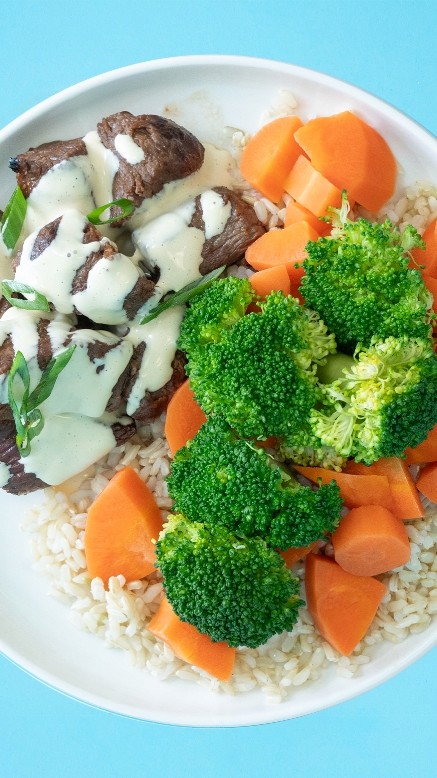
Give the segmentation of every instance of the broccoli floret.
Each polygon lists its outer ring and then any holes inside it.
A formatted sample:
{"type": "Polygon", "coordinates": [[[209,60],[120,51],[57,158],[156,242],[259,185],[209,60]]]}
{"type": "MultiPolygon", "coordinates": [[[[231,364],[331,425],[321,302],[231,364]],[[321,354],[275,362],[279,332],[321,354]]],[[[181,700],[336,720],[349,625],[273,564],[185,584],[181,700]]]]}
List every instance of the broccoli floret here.
{"type": "Polygon", "coordinates": [[[398,337],[406,335],[416,338],[425,338],[431,335],[431,315],[432,298],[424,284],[419,269],[409,269],[409,250],[424,245],[415,228],[409,225],[402,233],[387,220],[382,224],[372,223],[362,218],[352,222],[336,210],[332,235],[307,244],[308,257],[304,262],[305,273],[300,288],[306,305],[319,313],[330,331],[334,333],[340,350],[352,354],[358,343],[369,345],[372,337],[377,337],[381,340],[391,336],[398,337]]]}
{"type": "Polygon", "coordinates": [[[224,641],[231,646],[245,646],[255,648],[264,643],[273,635],[292,628],[297,618],[298,609],[303,603],[299,596],[299,581],[291,573],[278,553],[270,549],[261,538],[245,539],[234,535],[223,527],[188,521],[183,515],[173,515],[165,525],[157,544],[157,561],[163,576],[166,595],[177,615],[216,641],[224,641]]]}
{"type": "Polygon", "coordinates": [[[194,300],[192,302],[185,316],[178,343],[179,348],[191,356],[208,344],[219,342],[223,338],[223,333],[245,314],[250,304],[258,298],[248,280],[231,276],[227,278],[218,280],[194,300]]]}
{"type": "Polygon", "coordinates": [[[236,289],[241,288],[243,295],[247,282],[239,279],[229,278],[218,282],[194,299],[183,321],[178,345],[188,356],[187,372],[197,401],[207,415],[221,414],[241,437],[266,439],[271,436],[286,436],[299,429],[308,417],[318,398],[316,366],[335,350],[335,340],[316,313],[307,310],[292,296],[285,297],[281,292],[272,292],[260,306],[259,312],[244,313],[244,305],[235,307],[236,289]],[[205,340],[205,332],[211,330],[211,310],[220,312],[219,316],[213,315],[214,339],[205,340]],[[225,312],[230,304],[229,317],[225,312]],[[235,310],[241,311],[240,319],[235,310]],[[222,329],[222,321],[228,322],[222,329]]]}
{"type": "Polygon", "coordinates": [[[190,520],[225,526],[233,533],[249,537],[260,536],[269,546],[285,550],[292,546],[305,546],[334,530],[340,519],[342,504],[338,487],[334,481],[315,490],[301,484],[270,455],[250,441],[239,439],[225,421],[218,417],[211,417],[201,428],[194,439],[176,454],[167,483],[176,511],[182,513],[190,520]]]}
{"type": "Polygon", "coordinates": [[[333,446],[342,456],[353,456],[356,460],[369,464],[383,457],[402,456],[407,447],[417,445],[425,439],[430,429],[437,424],[437,358],[430,339],[396,338],[392,337],[385,340],[373,339],[369,347],[358,346],[353,365],[348,369],[344,369],[342,378],[324,386],[324,406],[312,412],[311,421],[315,435],[319,437],[325,445],[333,446]]]}

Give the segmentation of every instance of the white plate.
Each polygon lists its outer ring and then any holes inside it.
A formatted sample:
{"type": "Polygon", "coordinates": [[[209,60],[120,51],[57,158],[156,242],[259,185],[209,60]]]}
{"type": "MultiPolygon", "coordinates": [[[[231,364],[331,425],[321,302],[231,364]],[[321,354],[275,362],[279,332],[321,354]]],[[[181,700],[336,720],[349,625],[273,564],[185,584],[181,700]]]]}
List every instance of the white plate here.
{"type": "MultiPolygon", "coordinates": [[[[0,648],[5,655],[36,677],[70,696],[105,709],[154,722],[206,726],[228,726],[254,724],[291,718],[325,708],[358,695],[393,676],[437,644],[437,621],[424,633],[412,636],[399,645],[382,644],[374,661],[364,667],[359,677],[350,680],[337,677],[334,671],[325,673],[320,680],[307,687],[296,688],[288,701],[272,707],[259,692],[233,697],[211,694],[199,687],[177,680],[162,683],[130,665],[127,653],[106,647],[99,638],[79,631],[69,623],[67,608],[47,596],[48,582],[33,571],[28,537],[20,533],[20,521],[35,497],[15,498],[0,491],[0,648]]],[[[424,178],[437,183],[437,145],[435,139],[422,128],[385,103],[349,85],[313,71],[276,62],[231,56],[195,56],[154,61],[114,71],[70,88],[36,106],[0,132],[0,203],[4,204],[15,186],[13,174],[5,174],[9,157],[45,141],[82,135],[104,116],[122,109],[138,113],[161,113],[194,131],[204,141],[221,142],[221,129],[226,125],[252,130],[258,128],[261,116],[277,97],[280,89],[289,89],[296,97],[302,118],[352,109],[383,133],[400,163],[400,185],[424,178]]]]}

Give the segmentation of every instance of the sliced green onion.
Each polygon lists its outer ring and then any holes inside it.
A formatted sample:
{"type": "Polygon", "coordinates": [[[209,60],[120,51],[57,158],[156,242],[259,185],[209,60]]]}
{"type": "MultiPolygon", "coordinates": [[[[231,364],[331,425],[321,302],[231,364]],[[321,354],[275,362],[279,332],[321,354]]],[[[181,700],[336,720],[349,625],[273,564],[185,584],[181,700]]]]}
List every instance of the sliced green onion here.
{"type": "Polygon", "coordinates": [[[50,396],[58,376],[68,363],[76,347],[75,344],[49,362],[42,374],[41,380],[30,394],[30,375],[27,362],[22,352],[18,351],[15,356],[8,376],[8,402],[11,408],[16,429],[16,445],[22,457],[28,456],[30,452],[30,443],[42,430],[44,426],[44,417],[37,406],[50,396]],[[20,379],[21,387],[17,383],[17,379],[20,379]]]}
{"type": "Polygon", "coordinates": [[[141,325],[148,323],[153,320],[163,312],[168,309],[188,302],[198,294],[205,290],[210,284],[222,274],[226,266],[222,266],[192,282],[178,291],[171,293],[147,313],[141,321],[141,325]]]}
{"type": "Polygon", "coordinates": [[[101,225],[119,220],[127,217],[131,215],[135,207],[133,202],[124,198],[116,200],[95,209],[87,214],[88,221],[95,225],[101,225]],[[104,220],[100,219],[101,214],[113,206],[118,208],[122,211],[117,215],[104,220]]]}
{"type": "Polygon", "coordinates": [[[49,311],[50,309],[48,301],[45,296],[26,284],[11,280],[6,280],[2,282],[2,293],[11,305],[17,308],[29,310],[34,310],[49,311]],[[30,295],[32,299],[25,299],[17,298],[12,296],[15,292],[24,295],[30,295]]]}
{"type": "Polygon", "coordinates": [[[27,207],[27,201],[19,187],[17,187],[11,197],[6,207],[0,222],[1,233],[6,249],[13,250],[20,236],[25,218],[27,207]]]}

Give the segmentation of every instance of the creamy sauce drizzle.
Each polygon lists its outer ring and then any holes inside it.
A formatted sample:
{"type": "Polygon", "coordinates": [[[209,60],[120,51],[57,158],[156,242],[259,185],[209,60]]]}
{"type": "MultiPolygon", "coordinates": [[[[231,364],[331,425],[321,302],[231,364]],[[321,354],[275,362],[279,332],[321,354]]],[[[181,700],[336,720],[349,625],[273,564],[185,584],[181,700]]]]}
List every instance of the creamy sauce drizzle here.
{"type": "Polygon", "coordinates": [[[145,325],[137,325],[131,328],[127,338],[136,346],[144,342],[146,346],[140,369],[128,400],[126,410],[129,416],[136,411],[146,391],[155,391],[165,385],[170,379],[172,375],[172,369],[171,365],[175,355],[180,326],[184,312],[183,306],[177,306],[164,312],[158,317],[145,325]]]}
{"type": "Polygon", "coordinates": [[[114,143],[117,152],[130,164],[136,164],[145,160],[145,155],[143,149],[135,143],[134,139],[129,134],[119,134],[115,136],[114,143]]]}
{"type": "MultiPolygon", "coordinates": [[[[53,356],[64,350],[67,340],[77,346],[72,359],[60,374],[50,396],[41,406],[45,422],[42,432],[32,440],[31,453],[21,461],[26,472],[31,472],[50,485],[60,484],[108,453],[116,443],[110,425],[121,418],[106,413],[105,409],[118,378],[129,363],[134,347],[145,344],[141,366],[127,401],[126,413],[131,416],[139,407],[146,393],[158,390],[170,380],[184,306],[169,309],[147,325],[133,324],[123,339],[104,331],[78,330],[73,333],[75,309],[97,322],[110,326],[127,323],[123,302],[141,275],[139,261],[160,272],[155,293],[138,314],[137,320],[168,291],[178,290],[198,277],[204,240],[222,233],[232,209],[212,188],[219,186],[232,187],[230,153],[206,144],[204,162],[200,169],[188,177],[166,184],[160,192],[137,208],[127,225],[136,249],[133,258],[118,252],[109,259],[102,258],[90,269],[85,290],[72,294],[74,276],[91,253],[101,248],[102,241],[82,244],[86,213],[113,200],[113,182],[119,166],[119,158],[102,144],[96,131],[91,131],[83,139],[88,153],[58,163],[43,176],[29,197],[20,262],[15,273],[16,280],[28,284],[45,295],[56,308],[56,314],[9,309],[0,320],[0,345],[10,335],[15,353],[20,350],[28,361],[32,389],[42,377],[38,364],[38,324],[41,319],[49,320],[47,329],[53,356]],[[37,232],[58,216],[62,217],[55,239],[36,259],[30,259],[37,232]],[[94,341],[114,345],[102,358],[90,359],[88,348],[94,341]],[[190,226],[195,206],[194,200],[199,194],[205,231],[190,226]]],[[[132,165],[145,160],[144,152],[129,135],[118,134],[114,142],[118,154],[132,165]]],[[[0,271],[3,278],[12,276],[10,259],[0,243],[0,271]]],[[[0,376],[0,402],[8,403],[7,376],[0,376]]],[[[10,476],[8,467],[0,462],[0,487],[6,484],[10,476]]],[[[121,234],[112,228],[106,228],[105,235],[121,234]]]]}

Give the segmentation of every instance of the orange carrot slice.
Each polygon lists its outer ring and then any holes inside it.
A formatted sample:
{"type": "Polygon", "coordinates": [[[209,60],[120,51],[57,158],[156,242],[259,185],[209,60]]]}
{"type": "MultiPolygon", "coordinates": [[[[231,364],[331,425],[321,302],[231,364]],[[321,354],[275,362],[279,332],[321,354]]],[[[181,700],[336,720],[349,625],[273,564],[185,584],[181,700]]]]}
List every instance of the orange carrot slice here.
{"type": "Polygon", "coordinates": [[[413,448],[408,448],[406,451],[406,465],[415,464],[422,464],[437,461],[437,424],[428,434],[427,438],[424,441],[413,448]]]}
{"type": "Polygon", "coordinates": [[[340,208],[342,201],[342,195],[341,191],[319,172],[314,167],[304,155],[300,155],[287,177],[284,183],[284,189],[289,194],[301,205],[307,209],[317,217],[322,217],[327,215],[329,207],[340,208]]]}
{"type": "Polygon", "coordinates": [[[198,404],[195,399],[188,380],[186,380],[176,391],[172,397],[167,408],[165,423],[165,436],[170,449],[172,456],[189,441],[193,439],[203,424],[206,420],[206,416],[198,404]]]}
{"type": "Polygon", "coordinates": [[[437,462],[431,462],[424,467],[420,472],[417,481],[417,488],[426,498],[433,502],[437,502],[437,462]]]}
{"type": "Polygon", "coordinates": [[[355,575],[362,576],[373,576],[381,574],[403,565],[410,560],[411,552],[409,538],[404,523],[397,518],[392,512],[378,505],[366,505],[351,510],[342,519],[339,526],[332,535],[332,542],[335,554],[335,561],[345,570],[355,575]]]}
{"type": "Polygon", "coordinates": [[[248,247],[245,256],[246,260],[254,269],[259,271],[280,265],[285,265],[292,287],[297,287],[304,273],[303,262],[307,255],[305,247],[309,241],[314,241],[318,239],[318,234],[306,221],[301,221],[279,230],[273,230],[264,234],[248,247]]]}
{"type": "Polygon", "coordinates": [[[273,291],[282,291],[285,296],[290,295],[290,279],[285,265],[276,265],[254,273],[249,279],[250,284],[259,297],[264,299],[273,291]]]}
{"type": "Polygon", "coordinates": [[[330,116],[312,119],[296,131],[295,138],[309,158],[315,169],[341,190],[346,189],[348,195],[371,212],[377,212],[394,193],[397,174],[396,161],[385,139],[372,127],[350,111],[346,111],[330,116]]]}
{"type": "Polygon", "coordinates": [[[301,151],[294,138],[295,131],[302,126],[302,121],[296,116],[288,116],[275,119],[262,127],[248,142],[242,154],[240,165],[240,171],[245,179],[265,196],[274,202],[278,202],[282,197],[284,190],[284,181],[288,173],[301,151]]]}
{"type": "Polygon", "coordinates": [[[285,227],[300,221],[307,221],[316,231],[319,235],[324,236],[328,235],[331,231],[331,225],[315,216],[313,213],[296,201],[290,200],[285,209],[284,222],[285,227]]]}
{"type": "Polygon", "coordinates": [[[354,508],[371,503],[380,505],[392,511],[394,502],[387,475],[365,474],[353,474],[346,472],[337,472],[324,468],[293,465],[293,468],[314,483],[326,484],[334,480],[338,485],[345,505],[350,508],[354,508]]]}
{"type": "Polygon", "coordinates": [[[163,525],[161,513],[152,493],[136,472],[130,467],[125,467],[114,475],[108,484],[91,505],[88,512],[85,533],[85,550],[88,572],[92,578],[99,577],[107,584],[109,577],[122,574],[128,582],[142,578],[155,570],[155,544],[163,525]]]}
{"type": "Polygon", "coordinates": [[[306,557],[305,572],[305,587],[308,608],[321,635],[336,649],[343,655],[349,656],[364,636],[372,623],[379,605],[386,591],[385,586],[375,578],[354,575],[344,570],[334,561],[328,558],[311,553],[306,557]]]}
{"type": "Polygon", "coordinates": [[[318,541],[316,541],[305,547],[291,547],[286,550],[280,550],[279,553],[284,560],[287,567],[292,567],[296,563],[306,557],[308,553],[309,553],[318,546],[318,541]]]}
{"type": "Polygon", "coordinates": [[[437,217],[430,222],[422,237],[426,244],[426,249],[415,248],[411,252],[414,262],[409,266],[413,267],[417,267],[417,265],[424,265],[424,272],[433,278],[437,278],[437,217]]]}
{"type": "Polygon", "coordinates": [[[201,633],[192,625],[183,621],[176,615],[167,599],[164,597],[158,609],[147,626],[148,630],[154,635],[168,644],[177,657],[207,672],[211,675],[223,681],[228,681],[231,677],[234,666],[236,650],[223,642],[213,642],[208,636],[201,633]]]}
{"type": "MultiPolygon", "coordinates": [[[[404,520],[422,518],[424,513],[419,494],[407,464],[405,460],[394,457],[380,459],[369,466],[349,460],[344,472],[354,474],[365,475],[386,476],[388,480],[393,499],[393,511],[398,518],[404,520]]],[[[371,502],[377,504],[383,504],[372,498],[371,502]]]]}

